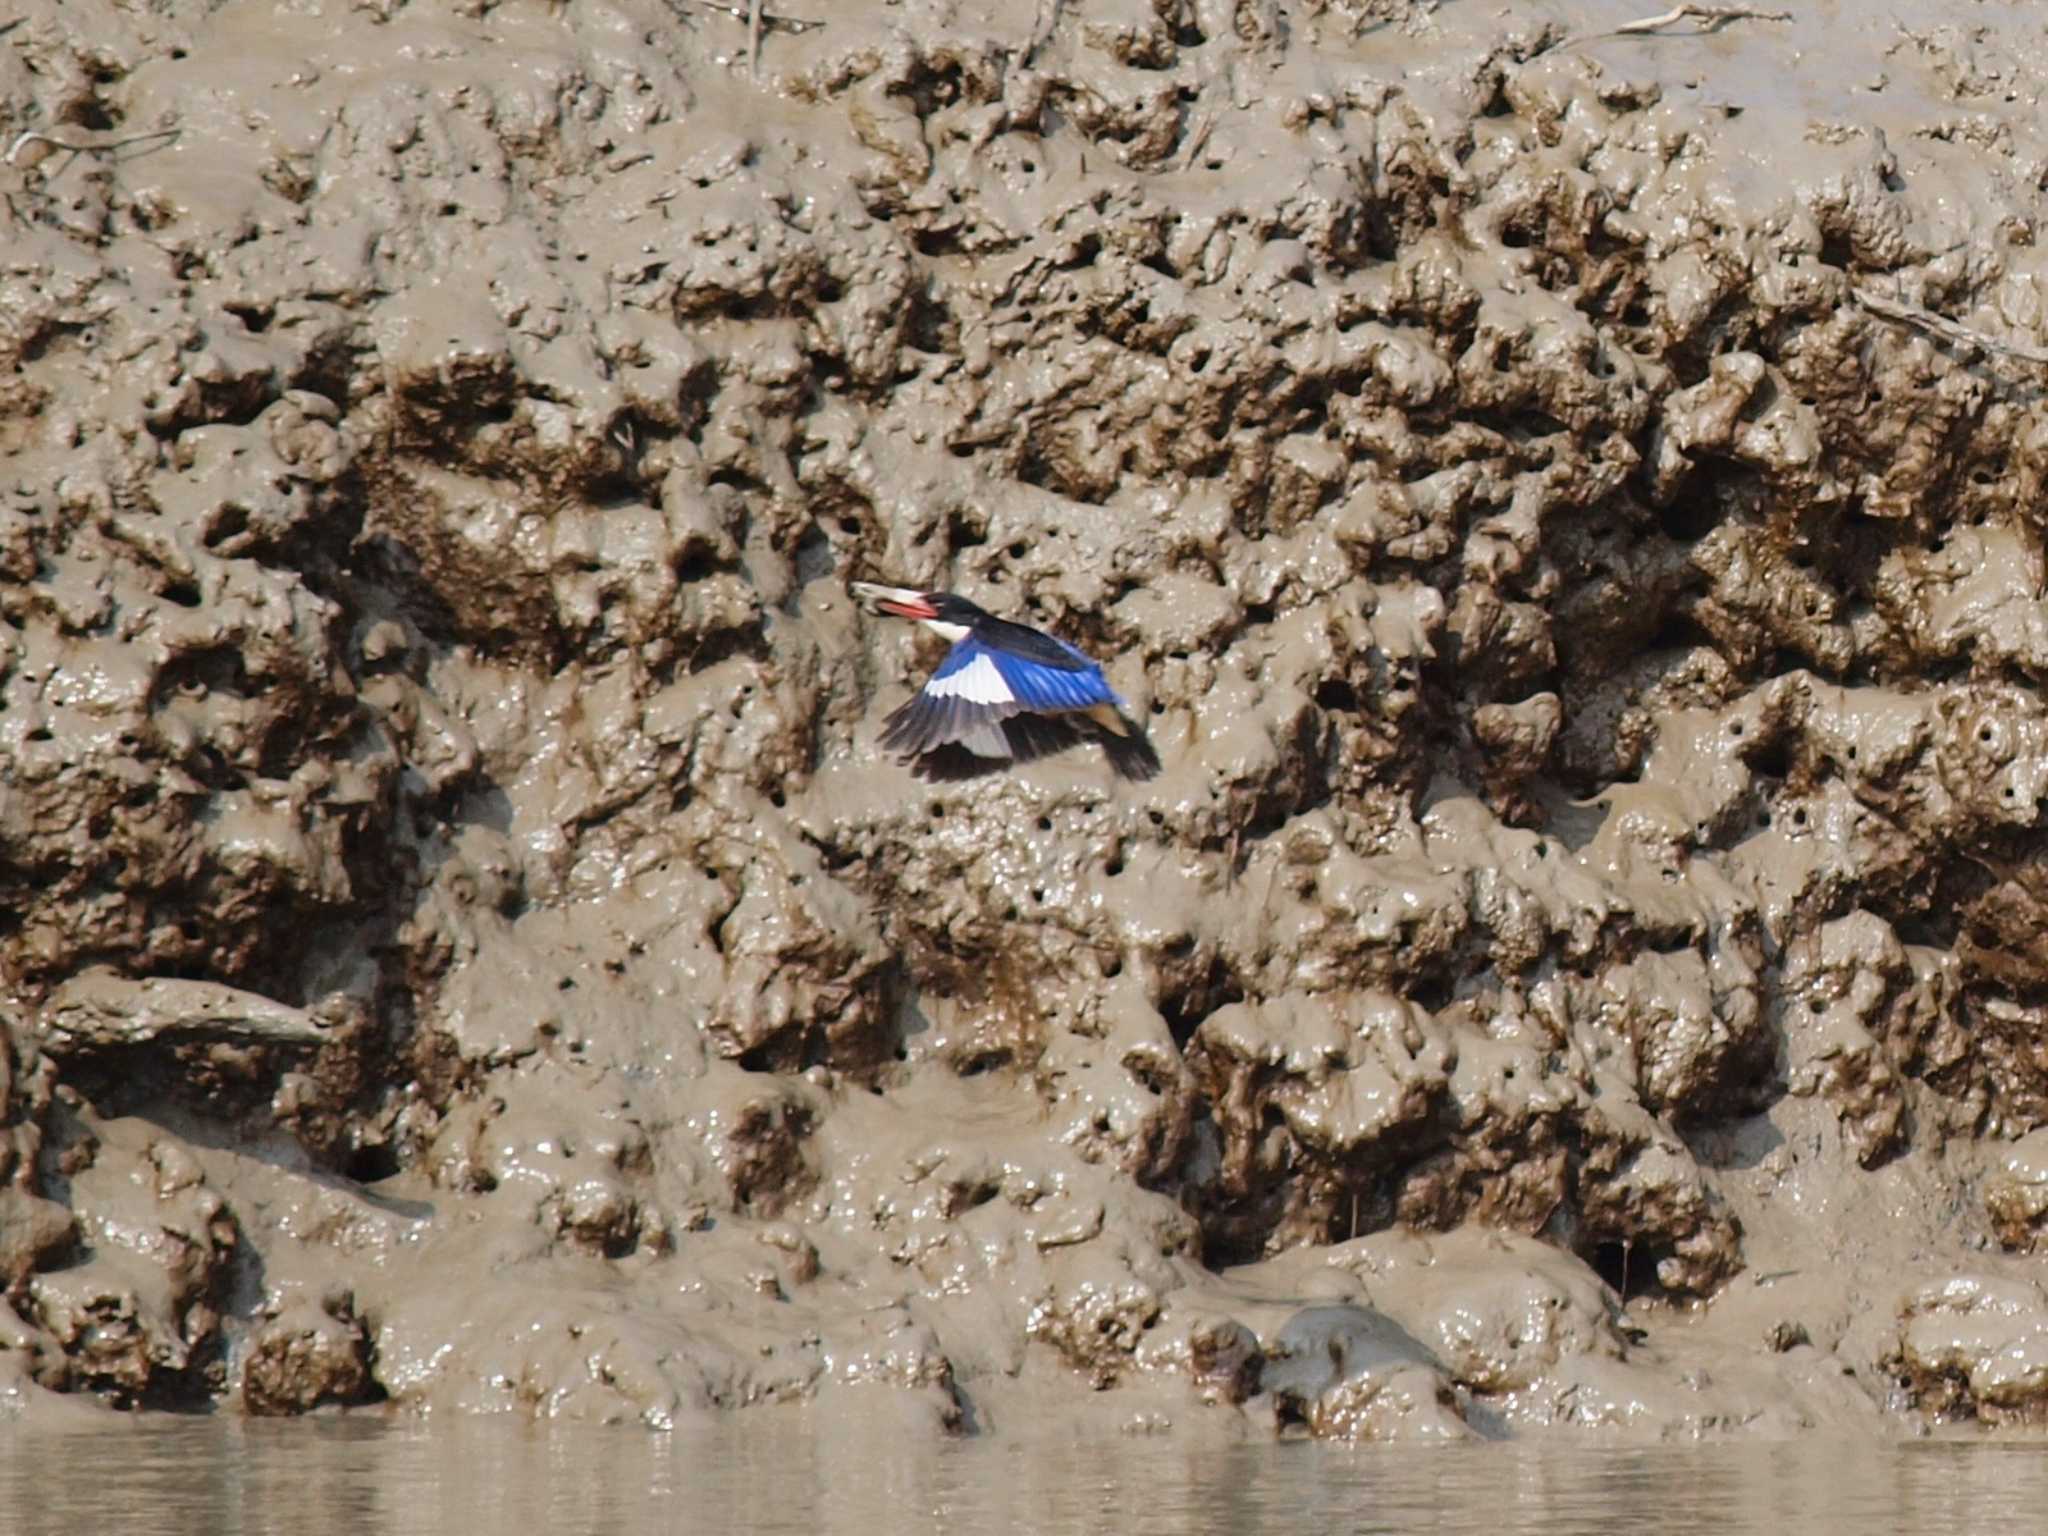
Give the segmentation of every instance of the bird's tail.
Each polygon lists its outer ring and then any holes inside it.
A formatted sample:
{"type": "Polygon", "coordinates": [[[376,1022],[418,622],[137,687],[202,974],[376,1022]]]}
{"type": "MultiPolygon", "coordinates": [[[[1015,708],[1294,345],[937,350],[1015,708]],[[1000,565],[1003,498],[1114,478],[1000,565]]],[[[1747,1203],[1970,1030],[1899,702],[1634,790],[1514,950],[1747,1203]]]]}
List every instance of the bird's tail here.
{"type": "Polygon", "coordinates": [[[1161,761],[1142,727],[1119,710],[1116,715],[1117,726],[1102,723],[1098,736],[1113,769],[1122,778],[1141,781],[1153,778],[1161,771],[1161,761]]]}

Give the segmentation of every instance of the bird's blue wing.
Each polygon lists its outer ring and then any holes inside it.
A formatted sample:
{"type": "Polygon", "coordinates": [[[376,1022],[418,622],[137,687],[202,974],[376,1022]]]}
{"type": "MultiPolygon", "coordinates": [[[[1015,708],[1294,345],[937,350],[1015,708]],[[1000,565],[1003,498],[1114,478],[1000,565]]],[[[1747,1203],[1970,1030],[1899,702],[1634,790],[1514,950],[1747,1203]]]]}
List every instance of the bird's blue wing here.
{"type": "Polygon", "coordinates": [[[954,678],[972,668],[978,659],[991,655],[991,651],[971,634],[955,642],[927,681],[927,688],[954,678]]]}
{"type": "Polygon", "coordinates": [[[920,771],[938,778],[963,777],[1004,761],[1027,761],[1073,743],[1078,737],[1062,718],[1108,705],[1123,713],[1128,708],[1107,682],[1099,666],[1083,654],[1050,637],[1028,630],[1044,657],[1025,655],[971,634],[956,642],[921,689],[887,718],[882,735],[883,747],[924,761],[920,771]]]}
{"type": "Polygon", "coordinates": [[[969,635],[954,644],[924,687],[924,692],[939,699],[956,701],[979,714],[1007,717],[1023,712],[1054,713],[1085,710],[1107,703],[1122,709],[1122,701],[1109,686],[1099,666],[1077,650],[1044,636],[1035,637],[1059,648],[1061,665],[1055,665],[969,635]]]}
{"type": "Polygon", "coordinates": [[[960,741],[986,750],[984,756],[1010,755],[1001,728],[1002,721],[1023,711],[1040,708],[1021,699],[1000,665],[1001,655],[969,636],[955,643],[921,690],[885,721],[883,744],[890,749],[915,754],[960,741]]]}
{"type": "Polygon", "coordinates": [[[1006,651],[990,649],[987,653],[1016,702],[1025,709],[1045,713],[1083,711],[1105,704],[1123,710],[1123,702],[1108,684],[1099,666],[1074,651],[1080,667],[1057,668],[1006,651]]]}

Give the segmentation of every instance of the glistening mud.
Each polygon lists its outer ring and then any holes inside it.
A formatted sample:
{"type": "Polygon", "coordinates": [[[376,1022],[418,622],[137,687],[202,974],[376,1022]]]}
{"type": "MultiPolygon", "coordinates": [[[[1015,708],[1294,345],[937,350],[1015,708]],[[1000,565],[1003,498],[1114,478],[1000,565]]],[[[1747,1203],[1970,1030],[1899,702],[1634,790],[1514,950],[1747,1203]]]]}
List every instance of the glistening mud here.
{"type": "Polygon", "coordinates": [[[1904,21],[1851,4],[1625,35],[1638,0],[1485,5],[1394,0],[768,0],[757,48],[730,9],[661,0],[25,0],[0,43],[0,970],[8,985],[0,1101],[0,1372],[24,1415],[113,1404],[291,1413],[337,1403],[647,1422],[771,1401],[908,1393],[939,1433],[1088,1408],[1141,1427],[1425,1439],[1574,1428],[1650,1436],[2031,1423],[2048,1403],[2048,1298],[2031,1252],[2048,1205],[2048,915],[2040,217],[2044,20],[2032,5],[1926,0],[1904,21]],[[849,579],[954,590],[1103,657],[1165,763],[1147,784],[1072,752],[967,785],[921,785],[876,748],[877,724],[931,665],[930,642],[859,613],[849,579]]]}

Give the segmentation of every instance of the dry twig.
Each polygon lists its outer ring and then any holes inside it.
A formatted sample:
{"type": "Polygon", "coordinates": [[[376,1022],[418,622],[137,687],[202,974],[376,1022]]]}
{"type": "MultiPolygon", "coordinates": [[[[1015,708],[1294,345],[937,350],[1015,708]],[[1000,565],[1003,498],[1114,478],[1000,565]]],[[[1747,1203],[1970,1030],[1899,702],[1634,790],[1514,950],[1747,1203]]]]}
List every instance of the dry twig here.
{"type": "Polygon", "coordinates": [[[754,32],[756,15],[761,30],[782,29],[796,34],[823,27],[827,24],[822,20],[791,17],[768,13],[762,7],[759,0],[749,0],[748,4],[732,4],[717,0],[695,0],[702,8],[748,22],[751,36],[754,32]]]}
{"type": "Polygon", "coordinates": [[[24,130],[13,141],[0,161],[8,173],[0,182],[0,209],[4,209],[7,223],[32,223],[37,203],[47,201],[49,194],[43,189],[79,155],[94,154],[112,156],[125,147],[154,140],[175,140],[181,129],[169,127],[96,142],[74,140],[38,130],[24,130]],[[42,171],[40,161],[28,166],[21,163],[22,152],[34,144],[44,144],[67,158],[47,174],[42,171]],[[14,200],[17,194],[31,201],[31,216],[26,219],[14,200]]]}
{"type": "Polygon", "coordinates": [[[2048,368],[2048,350],[1998,340],[1924,308],[1881,296],[1862,288],[1851,290],[1859,304],[1872,313],[1896,323],[1912,326],[1951,342],[1990,355],[2006,357],[2048,368]]]}
{"type": "Polygon", "coordinates": [[[1785,22],[1792,20],[1792,13],[1785,11],[1767,11],[1741,6],[1712,6],[1683,2],[1664,14],[1617,26],[1610,35],[1630,35],[1654,32],[1682,20],[1691,19],[1701,22],[1699,32],[1712,32],[1729,23],[1740,20],[1759,20],[1785,22]]]}
{"type": "Polygon", "coordinates": [[[1557,46],[1569,47],[1613,37],[1649,35],[1681,21],[1690,19],[1701,23],[1693,32],[1678,35],[1702,35],[1712,33],[1732,22],[1746,20],[1788,22],[1793,19],[1790,11],[1772,11],[1743,6],[1727,6],[1681,3],[1665,13],[1626,23],[1606,31],[1571,39],[1557,46]]]}
{"type": "Polygon", "coordinates": [[[110,153],[133,144],[161,138],[174,138],[181,132],[177,127],[171,127],[131,135],[97,143],[88,143],[65,139],[37,130],[24,131],[14,140],[5,157],[7,165],[15,165],[22,150],[32,143],[42,143],[74,155],[110,153]]]}

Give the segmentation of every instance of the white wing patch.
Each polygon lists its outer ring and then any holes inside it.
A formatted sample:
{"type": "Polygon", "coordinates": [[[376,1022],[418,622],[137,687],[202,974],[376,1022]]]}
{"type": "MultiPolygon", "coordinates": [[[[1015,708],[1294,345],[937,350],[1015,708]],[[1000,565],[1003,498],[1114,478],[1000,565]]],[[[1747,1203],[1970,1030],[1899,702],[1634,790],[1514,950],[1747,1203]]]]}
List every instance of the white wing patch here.
{"type": "MultiPolygon", "coordinates": [[[[1015,703],[1014,695],[990,655],[977,655],[967,666],[944,677],[931,679],[923,691],[933,697],[956,698],[979,705],[998,705],[1015,703]]],[[[1009,756],[1006,746],[1002,752],[981,752],[982,756],[1009,756]]]]}
{"type": "Polygon", "coordinates": [[[1007,759],[1013,756],[1006,737],[998,723],[983,720],[970,729],[962,731],[956,739],[961,747],[978,757],[986,758],[1007,759]]]}

